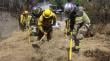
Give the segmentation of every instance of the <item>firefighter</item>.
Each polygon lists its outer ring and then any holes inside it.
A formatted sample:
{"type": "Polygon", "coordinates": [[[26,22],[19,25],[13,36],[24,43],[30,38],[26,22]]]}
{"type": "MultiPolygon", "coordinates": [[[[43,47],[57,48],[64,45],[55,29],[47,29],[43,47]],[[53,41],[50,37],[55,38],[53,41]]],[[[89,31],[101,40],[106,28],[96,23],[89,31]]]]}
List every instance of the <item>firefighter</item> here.
{"type": "Polygon", "coordinates": [[[73,39],[75,43],[75,46],[73,46],[73,50],[78,50],[79,52],[80,46],[80,40],[84,38],[84,36],[88,30],[90,25],[90,20],[88,16],[84,10],[83,11],[83,7],[79,6],[81,7],[77,7],[75,4],[68,2],[70,3],[66,3],[64,6],[64,11],[67,18],[66,22],[65,20],[66,24],[66,32],[69,36],[70,32],[72,32],[73,39]]]}
{"type": "Polygon", "coordinates": [[[20,16],[20,20],[21,28],[23,31],[27,29],[29,29],[30,25],[30,23],[32,16],[28,14],[30,13],[26,10],[26,11],[23,12],[20,16]]]}
{"type": "Polygon", "coordinates": [[[48,36],[47,37],[48,42],[50,39],[51,41],[52,33],[53,29],[52,26],[55,25],[56,21],[56,15],[49,9],[45,9],[47,10],[44,10],[38,21],[38,26],[39,30],[38,39],[40,40],[43,36],[44,35],[48,36]]]}

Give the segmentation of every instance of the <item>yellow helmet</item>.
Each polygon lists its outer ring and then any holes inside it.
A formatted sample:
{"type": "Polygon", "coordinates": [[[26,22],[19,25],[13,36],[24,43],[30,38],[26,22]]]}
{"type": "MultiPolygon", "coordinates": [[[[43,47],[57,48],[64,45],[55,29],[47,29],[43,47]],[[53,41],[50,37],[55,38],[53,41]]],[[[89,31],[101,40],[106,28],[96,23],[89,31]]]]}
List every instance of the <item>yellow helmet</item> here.
{"type": "Polygon", "coordinates": [[[46,9],[43,13],[43,16],[46,18],[50,18],[52,15],[52,11],[50,9],[46,9]]]}
{"type": "Polygon", "coordinates": [[[29,12],[28,11],[24,11],[23,14],[28,14],[29,12]]]}

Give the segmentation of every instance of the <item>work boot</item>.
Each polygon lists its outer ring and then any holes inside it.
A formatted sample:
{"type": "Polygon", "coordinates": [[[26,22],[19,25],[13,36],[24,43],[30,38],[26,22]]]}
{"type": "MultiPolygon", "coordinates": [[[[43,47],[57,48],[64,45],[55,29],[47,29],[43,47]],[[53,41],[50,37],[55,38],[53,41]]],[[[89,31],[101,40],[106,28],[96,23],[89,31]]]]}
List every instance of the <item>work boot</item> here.
{"type": "Polygon", "coordinates": [[[47,36],[47,41],[50,41],[52,37],[51,33],[48,33],[47,36]]]}
{"type": "Polygon", "coordinates": [[[79,51],[80,50],[80,46],[75,46],[76,51],[79,51]]]}
{"type": "Polygon", "coordinates": [[[50,41],[51,39],[52,38],[47,36],[47,41],[50,41]]]}
{"type": "Polygon", "coordinates": [[[76,47],[72,47],[72,51],[78,51],[79,53],[80,47],[78,46],[74,46],[76,47]]]}

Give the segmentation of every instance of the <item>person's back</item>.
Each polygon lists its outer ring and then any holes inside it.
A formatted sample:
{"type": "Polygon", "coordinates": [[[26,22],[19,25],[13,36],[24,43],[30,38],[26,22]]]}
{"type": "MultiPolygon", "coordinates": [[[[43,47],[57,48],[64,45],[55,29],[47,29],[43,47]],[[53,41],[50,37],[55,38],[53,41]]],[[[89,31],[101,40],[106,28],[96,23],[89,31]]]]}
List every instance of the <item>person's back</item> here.
{"type": "Polygon", "coordinates": [[[74,30],[78,29],[78,34],[80,34],[76,37],[79,39],[80,39],[84,38],[88,31],[91,24],[91,22],[88,16],[84,10],[83,11],[83,7],[79,7],[79,11],[78,9],[77,13],[76,17],[77,16],[75,20],[75,25],[73,26],[77,29],[74,30]],[[79,27],[75,26],[78,25],[79,25],[79,27]]]}
{"type": "Polygon", "coordinates": [[[22,20],[21,21],[22,25],[24,23],[30,24],[27,22],[29,22],[32,16],[30,15],[29,14],[26,18],[24,15],[21,15],[22,20]]]}
{"type": "Polygon", "coordinates": [[[90,20],[88,16],[84,10],[83,7],[79,7],[79,9],[76,14],[76,20],[75,18],[76,25],[78,23],[82,23],[83,21],[84,25],[87,25],[89,28],[90,24],[90,20]]]}

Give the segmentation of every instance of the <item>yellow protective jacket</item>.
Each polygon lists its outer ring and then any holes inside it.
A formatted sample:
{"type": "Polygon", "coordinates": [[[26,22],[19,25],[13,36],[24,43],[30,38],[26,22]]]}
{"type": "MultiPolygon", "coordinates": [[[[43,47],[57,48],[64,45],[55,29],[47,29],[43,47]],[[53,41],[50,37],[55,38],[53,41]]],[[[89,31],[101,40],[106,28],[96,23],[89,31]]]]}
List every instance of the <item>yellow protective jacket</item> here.
{"type": "Polygon", "coordinates": [[[41,15],[38,21],[38,27],[40,30],[40,31],[44,32],[43,27],[49,27],[56,23],[56,15],[53,13],[51,13],[51,17],[50,18],[46,18],[42,16],[44,15],[41,15]]]}
{"type": "Polygon", "coordinates": [[[20,16],[20,22],[22,25],[26,24],[26,26],[29,26],[30,22],[32,18],[31,14],[30,16],[29,14],[26,18],[23,14],[20,16]]]}
{"type": "Polygon", "coordinates": [[[90,25],[90,20],[88,16],[85,12],[86,11],[83,11],[83,15],[79,17],[76,17],[75,20],[74,28],[73,33],[77,33],[79,26],[79,24],[83,23],[83,26],[86,26],[88,29],[89,27],[91,24],[90,25]]]}

